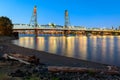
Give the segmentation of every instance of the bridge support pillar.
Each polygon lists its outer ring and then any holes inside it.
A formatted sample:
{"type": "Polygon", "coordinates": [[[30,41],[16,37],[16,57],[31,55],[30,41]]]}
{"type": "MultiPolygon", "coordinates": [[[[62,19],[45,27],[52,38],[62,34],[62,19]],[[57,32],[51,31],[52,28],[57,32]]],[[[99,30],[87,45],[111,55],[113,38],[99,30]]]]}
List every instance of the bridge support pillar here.
{"type": "Polygon", "coordinates": [[[68,35],[68,30],[64,30],[64,35],[68,35]]]}
{"type": "Polygon", "coordinates": [[[38,35],[38,29],[33,30],[35,31],[35,37],[39,36],[38,35]]]}

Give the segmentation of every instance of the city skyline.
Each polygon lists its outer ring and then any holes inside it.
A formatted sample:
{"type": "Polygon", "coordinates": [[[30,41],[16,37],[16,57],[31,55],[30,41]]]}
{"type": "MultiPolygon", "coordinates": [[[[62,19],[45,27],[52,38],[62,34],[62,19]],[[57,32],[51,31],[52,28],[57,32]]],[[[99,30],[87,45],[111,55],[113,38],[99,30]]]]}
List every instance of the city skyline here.
{"type": "Polygon", "coordinates": [[[0,16],[6,16],[10,18],[13,22],[14,24],[17,23],[29,24],[32,14],[34,6],[36,5],[37,7],[38,20],[38,24],[43,24],[54,23],[60,25],[64,25],[64,11],[67,9],[69,13],[70,21],[71,25],[77,26],[92,27],[103,28],[101,27],[112,28],[113,25],[113,27],[118,28],[120,25],[120,14],[119,5],[120,1],[118,0],[112,1],[114,0],[105,0],[107,1],[101,0],[91,0],[93,1],[81,0],[78,1],[66,0],[67,1],[63,0],[58,1],[56,0],[48,0],[44,1],[40,0],[0,0],[0,16]]]}

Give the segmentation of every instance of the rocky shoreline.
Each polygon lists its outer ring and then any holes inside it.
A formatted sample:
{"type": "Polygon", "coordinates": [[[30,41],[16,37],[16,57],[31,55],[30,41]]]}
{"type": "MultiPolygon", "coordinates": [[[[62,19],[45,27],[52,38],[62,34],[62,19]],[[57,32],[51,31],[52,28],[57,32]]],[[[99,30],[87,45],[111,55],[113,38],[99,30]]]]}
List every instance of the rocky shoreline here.
{"type": "MultiPolygon", "coordinates": [[[[0,37],[0,56],[1,56],[6,53],[16,53],[23,54],[27,56],[28,55],[32,55],[36,56],[40,59],[40,63],[41,63],[45,64],[46,67],[50,66],[67,67],[74,67],[87,68],[96,70],[97,69],[104,70],[108,71],[109,70],[108,66],[112,66],[110,65],[103,64],[87,61],[71,58],[56,55],[41,51],[33,50],[35,49],[30,49],[18,46],[11,43],[11,40],[14,38],[6,37],[0,37]]],[[[61,71],[53,73],[49,73],[47,70],[46,73],[44,76],[43,75],[39,73],[41,72],[39,71],[34,74],[39,74],[39,78],[41,78],[40,75],[43,77],[42,78],[42,79],[39,80],[55,80],[50,78],[58,78],[58,80],[77,80],[75,79],[80,80],[115,80],[113,79],[117,80],[120,80],[120,74],[110,75],[112,74],[107,74],[100,72],[102,73],[96,73],[89,71],[84,73],[76,72],[70,72],[68,73],[61,71]],[[71,75],[71,77],[69,77],[67,76],[71,75]],[[50,76],[47,75],[52,75],[50,76]]],[[[11,61],[2,61],[1,59],[0,64],[0,71],[4,73],[10,72],[14,71],[14,72],[19,69],[22,70],[27,70],[25,71],[30,70],[25,66],[28,66],[24,64],[24,65],[20,63],[15,61],[16,62],[11,63],[11,61]],[[3,64],[7,66],[9,66],[9,68],[4,66],[4,67],[3,69],[3,64]],[[21,64],[16,67],[14,66],[17,64],[21,64]],[[8,63],[10,64],[7,64],[8,63]],[[12,64],[14,65],[11,65],[12,64]]],[[[35,69],[37,68],[35,67],[41,66],[39,65],[37,66],[32,66],[30,73],[33,74],[32,70],[35,69]]],[[[118,72],[120,73],[120,68],[118,67],[116,67],[118,72]]],[[[22,77],[21,80],[24,80],[22,77]]],[[[42,68],[41,68],[41,69],[45,70],[42,68]]]]}

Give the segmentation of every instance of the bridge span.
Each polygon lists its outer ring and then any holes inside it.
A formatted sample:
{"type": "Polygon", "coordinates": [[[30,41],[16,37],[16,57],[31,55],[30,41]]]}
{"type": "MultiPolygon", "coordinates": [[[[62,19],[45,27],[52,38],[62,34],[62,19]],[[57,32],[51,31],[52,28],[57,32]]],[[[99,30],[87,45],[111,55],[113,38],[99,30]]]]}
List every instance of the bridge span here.
{"type": "Polygon", "coordinates": [[[36,30],[37,32],[37,34],[70,34],[85,35],[117,35],[115,36],[120,35],[120,30],[116,30],[110,29],[109,30],[103,29],[92,29],[78,28],[50,28],[52,27],[48,28],[45,28],[41,27],[43,28],[38,27],[36,28],[14,28],[13,31],[15,32],[19,32],[21,34],[34,34],[36,30]]]}

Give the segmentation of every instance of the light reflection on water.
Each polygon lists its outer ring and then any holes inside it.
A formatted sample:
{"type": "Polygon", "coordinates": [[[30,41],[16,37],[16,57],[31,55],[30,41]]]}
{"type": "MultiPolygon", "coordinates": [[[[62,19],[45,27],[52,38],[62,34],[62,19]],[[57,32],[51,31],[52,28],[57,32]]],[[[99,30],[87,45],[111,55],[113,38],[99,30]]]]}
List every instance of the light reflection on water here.
{"type": "Polygon", "coordinates": [[[69,37],[63,36],[44,36],[34,37],[30,36],[32,37],[20,37],[20,39],[18,40],[14,40],[13,43],[24,47],[32,48],[37,50],[49,52],[55,54],[61,55],[69,57],[72,57],[80,59],[93,61],[96,62],[111,64],[115,65],[120,66],[120,37],[118,36],[119,37],[109,36],[93,36],[89,37],[83,36],[67,36],[69,37]]]}

